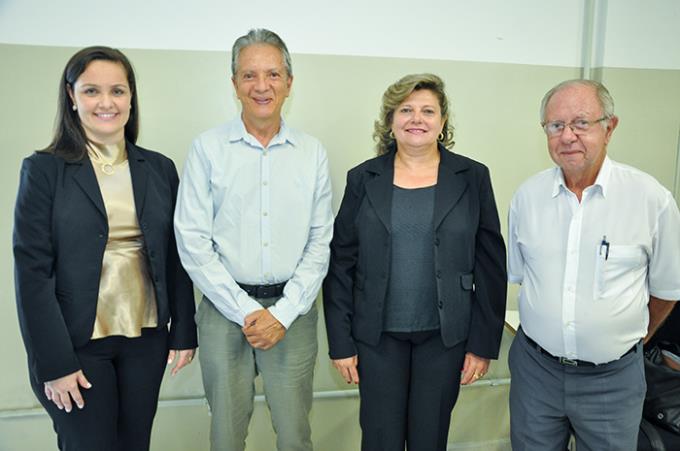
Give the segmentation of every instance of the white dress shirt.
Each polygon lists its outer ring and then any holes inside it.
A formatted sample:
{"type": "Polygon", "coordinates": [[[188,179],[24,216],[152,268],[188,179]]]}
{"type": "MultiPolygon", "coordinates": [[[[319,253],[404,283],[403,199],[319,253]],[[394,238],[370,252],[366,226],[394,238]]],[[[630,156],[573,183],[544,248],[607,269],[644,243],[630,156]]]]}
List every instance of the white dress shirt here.
{"type": "Polygon", "coordinates": [[[197,287],[225,317],[243,326],[245,316],[263,307],[236,284],[268,285],[287,281],[282,297],[269,310],[287,329],[297,317],[308,312],[315,300],[328,267],[333,218],[331,203],[331,189],[326,151],[317,139],[287,127],[282,121],[280,131],[265,148],[248,132],[240,118],[203,133],[195,139],[187,159],[179,189],[174,221],[179,253],[183,265],[197,287]]]}
{"type": "Polygon", "coordinates": [[[646,335],[649,317],[647,306],[650,295],[666,300],[680,300],[680,214],[673,196],[652,177],[634,168],[614,162],[607,157],[593,185],[585,189],[580,203],[574,193],[567,189],[561,169],[555,168],[541,172],[523,183],[513,197],[509,213],[509,282],[521,284],[519,299],[520,322],[524,332],[552,355],[598,363],[608,362],[617,359],[646,335]]]}

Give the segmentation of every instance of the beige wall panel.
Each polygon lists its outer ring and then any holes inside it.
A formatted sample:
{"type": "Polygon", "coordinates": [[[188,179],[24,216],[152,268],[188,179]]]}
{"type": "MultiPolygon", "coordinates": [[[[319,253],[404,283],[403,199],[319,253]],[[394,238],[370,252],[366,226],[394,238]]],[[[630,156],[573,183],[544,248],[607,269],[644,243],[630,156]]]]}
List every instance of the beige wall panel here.
{"type": "MultiPolygon", "coordinates": [[[[399,77],[412,72],[435,72],[446,81],[451,100],[456,136],[455,151],[481,161],[490,167],[504,231],[509,200],[518,185],[530,175],[551,165],[538,119],[538,104],[544,92],[556,82],[580,75],[577,68],[409,59],[308,55],[293,55],[295,86],[283,112],[288,123],[320,138],[328,150],[332,176],[335,208],[340,204],[347,169],[374,155],[371,135],[384,89],[399,77]]],[[[0,342],[4,343],[2,378],[0,384],[0,450],[50,449],[55,440],[46,416],[9,418],[15,409],[30,409],[38,405],[28,385],[25,354],[19,333],[14,302],[11,247],[12,213],[21,159],[49,142],[55,112],[57,83],[63,67],[75,48],[0,45],[0,58],[3,62],[0,80],[1,167],[0,222],[0,293],[0,342]]],[[[230,82],[227,52],[131,50],[126,51],[138,73],[142,129],[139,144],[171,156],[180,170],[194,135],[233,117],[239,109],[230,82]]],[[[624,70],[606,70],[604,80],[611,88],[622,120],[611,147],[614,157],[654,174],[665,186],[672,187],[680,112],[680,71],[624,70]]],[[[484,442],[488,449],[508,449],[507,387],[465,388],[456,409],[451,443],[484,442]]],[[[314,442],[321,451],[356,451],[359,438],[357,398],[315,400],[313,415],[314,442]]],[[[206,449],[208,425],[207,408],[203,405],[160,408],[154,432],[154,450],[206,449]]],[[[173,378],[168,376],[162,385],[162,400],[202,397],[200,367],[195,363],[173,378]]],[[[328,362],[324,326],[319,322],[319,359],[316,370],[315,391],[347,389],[328,362]]],[[[272,431],[264,404],[258,403],[251,427],[249,451],[272,450],[272,431]]],[[[505,336],[501,360],[493,365],[489,378],[507,378],[506,351],[510,340],[505,336]]],[[[514,306],[516,293],[511,291],[509,306],[514,306]]]]}
{"type": "Polygon", "coordinates": [[[680,131],[680,70],[618,69],[609,68],[602,71],[602,80],[614,97],[616,114],[620,117],[620,123],[609,146],[610,155],[616,159],[636,167],[655,176],[663,185],[672,191],[676,169],[675,162],[680,131]]]}

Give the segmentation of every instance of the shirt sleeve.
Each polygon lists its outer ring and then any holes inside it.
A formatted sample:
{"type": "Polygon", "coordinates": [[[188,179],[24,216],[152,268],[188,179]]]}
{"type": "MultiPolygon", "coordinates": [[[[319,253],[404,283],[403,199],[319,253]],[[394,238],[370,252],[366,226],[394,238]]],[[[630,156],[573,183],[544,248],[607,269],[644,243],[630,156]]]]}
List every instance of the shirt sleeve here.
{"type": "Polygon", "coordinates": [[[228,319],[243,326],[245,316],[254,311],[262,309],[261,305],[251,298],[238,285],[220,260],[219,255],[214,249],[213,232],[214,205],[210,181],[211,163],[198,138],[194,143],[186,161],[179,189],[174,219],[174,224],[178,251],[182,264],[198,289],[210,300],[220,313],[228,319]]]}
{"type": "Polygon", "coordinates": [[[517,194],[512,199],[508,214],[508,279],[509,283],[520,284],[523,282],[524,265],[524,260],[518,242],[518,224],[519,216],[517,194]]]}
{"type": "Polygon", "coordinates": [[[299,315],[309,310],[315,300],[328,269],[330,254],[329,247],[333,232],[333,217],[331,201],[332,194],[326,150],[319,144],[315,191],[308,239],[298,264],[286,285],[282,297],[268,311],[287,329],[299,315]]]}
{"type": "Polygon", "coordinates": [[[652,244],[652,254],[649,264],[649,289],[652,296],[665,300],[675,301],[680,299],[680,213],[677,205],[670,192],[666,192],[665,205],[658,218],[656,233],[654,234],[652,244]]]}

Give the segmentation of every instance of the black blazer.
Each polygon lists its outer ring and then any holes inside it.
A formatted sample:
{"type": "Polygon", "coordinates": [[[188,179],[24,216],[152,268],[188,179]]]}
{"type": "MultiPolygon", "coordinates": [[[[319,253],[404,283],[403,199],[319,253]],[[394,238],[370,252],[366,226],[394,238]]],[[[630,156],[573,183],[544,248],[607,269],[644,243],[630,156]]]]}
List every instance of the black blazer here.
{"type": "MultiPolygon", "coordinates": [[[[466,340],[466,350],[484,358],[497,358],[502,334],[507,289],[504,245],[488,170],[484,165],[440,147],[441,157],[435,194],[434,217],[435,238],[433,244],[438,308],[442,340],[448,348],[466,340]]],[[[382,332],[383,312],[390,274],[390,231],[395,151],[362,163],[348,172],[344,196],[335,222],[329,271],[323,286],[323,299],[330,354],[333,359],[350,357],[356,354],[354,340],[377,346],[382,332]]]]}
{"type": "MultiPolygon", "coordinates": [[[[94,170],[88,159],[70,163],[53,154],[37,152],[23,161],[15,210],[13,241],[16,299],[20,326],[29,359],[29,370],[38,381],[43,382],[67,375],[81,368],[74,350],[87,343],[94,327],[103,255],[108,237],[108,223],[103,201],[94,170]]],[[[138,220],[144,238],[150,271],[156,294],[159,329],[171,321],[169,343],[170,349],[189,349],[197,346],[196,328],[193,318],[195,308],[192,285],[178,258],[173,229],[173,214],[178,183],[177,171],[172,161],[165,156],[127,143],[127,150],[138,220]]]]}

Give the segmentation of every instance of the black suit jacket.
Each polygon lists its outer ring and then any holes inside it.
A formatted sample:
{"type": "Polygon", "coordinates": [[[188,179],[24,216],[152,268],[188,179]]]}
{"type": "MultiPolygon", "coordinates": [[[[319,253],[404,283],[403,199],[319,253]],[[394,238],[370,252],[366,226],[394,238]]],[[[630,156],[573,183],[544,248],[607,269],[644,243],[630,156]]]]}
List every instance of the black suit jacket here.
{"type": "MultiPolygon", "coordinates": [[[[74,350],[88,342],[94,327],[103,255],[108,237],[108,222],[102,197],[93,167],[87,158],[72,164],[53,154],[37,152],[23,161],[16,204],[13,240],[16,300],[21,331],[28,354],[30,372],[41,382],[64,376],[81,368],[74,350]]],[[[138,221],[144,238],[146,252],[157,301],[158,327],[166,327],[171,320],[169,346],[173,349],[189,349],[197,346],[196,328],[193,318],[195,308],[192,285],[178,258],[173,231],[173,213],[178,183],[177,171],[172,161],[165,156],[127,143],[127,151],[138,221]]]]}
{"type": "MultiPolygon", "coordinates": [[[[448,348],[467,340],[466,350],[484,358],[497,358],[502,333],[507,289],[504,245],[488,170],[481,164],[440,147],[441,156],[435,193],[434,220],[435,238],[432,244],[435,261],[437,298],[442,340],[448,348]]],[[[356,354],[354,339],[377,346],[382,332],[383,310],[390,277],[390,233],[395,151],[362,163],[348,172],[344,196],[335,222],[329,271],[323,285],[323,297],[330,354],[332,359],[345,358],[356,354]]]]}

